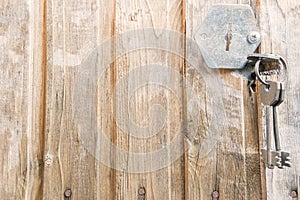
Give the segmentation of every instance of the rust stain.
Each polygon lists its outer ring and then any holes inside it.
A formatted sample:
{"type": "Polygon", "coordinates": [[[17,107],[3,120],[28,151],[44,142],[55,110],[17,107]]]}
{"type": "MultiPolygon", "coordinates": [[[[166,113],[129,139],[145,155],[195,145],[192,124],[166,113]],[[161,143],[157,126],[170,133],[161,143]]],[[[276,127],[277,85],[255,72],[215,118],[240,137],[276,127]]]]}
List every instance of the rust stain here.
{"type": "MultiPolygon", "coordinates": [[[[187,128],[187,94],[185,86],[186,74],[186,65],[187,67],[186,58],[187,53],[186,50],[186,4],[186,0],[182,0],[181,7],[182,5],[182,27],[181,31],[183,36],[183,56],[184,56],[182,68],[182,77],[184,81],[182,83],[182,97],[183,101],[182,104],[183,116],[182,124],[184,132],[184,134],[186,134],[187,128]]],[[[183,188],[184,186],[184,199],[187,200],[189,199],[189,192],[188,173],[188,168],[189,164],[188,160],[188,143],[184,138],[184,152],[183,157],[184,163],[182,171],[183,171],[184,179],[183,188]]]]}
{"type": "MultiPolygon", "coordinates": [[[[45,141],[46,119],[46,95],[47,89],[46,91],[47,81],[47,1],[43,0],[42,23],[42,44],[41,65],[42,78],[41,87],[41,100],[39,116],[40,116],[39,127],[40,133],[39,131],[40,151],[41,159],[44,160],[45,145],[45,141]]],[[[41,182],[39,188],[38,199],[40,199],[43,197],[44,179],[44,167],[43,165],[40,169],[41,182]]]]}
{"type": "Polygon", "coordinates": [[[259,15],[261,12],[261,0],[256,0],[256,4],[255,4],[256,6],[256,10],[259,15]]]}

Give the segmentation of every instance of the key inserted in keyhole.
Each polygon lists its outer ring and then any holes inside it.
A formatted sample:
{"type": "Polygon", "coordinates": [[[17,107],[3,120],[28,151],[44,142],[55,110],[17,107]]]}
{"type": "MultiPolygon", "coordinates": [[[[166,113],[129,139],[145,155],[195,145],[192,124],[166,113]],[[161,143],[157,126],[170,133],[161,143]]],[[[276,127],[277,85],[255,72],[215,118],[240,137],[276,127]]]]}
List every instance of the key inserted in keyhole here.
{"type": "Polygon", "coordinates": [[[232,38],[232,24],[230,24],[232,23],[228,24],[227,31],[226,36],[225,34],[226,46],[225,51],[229,51],[232,38]]]}

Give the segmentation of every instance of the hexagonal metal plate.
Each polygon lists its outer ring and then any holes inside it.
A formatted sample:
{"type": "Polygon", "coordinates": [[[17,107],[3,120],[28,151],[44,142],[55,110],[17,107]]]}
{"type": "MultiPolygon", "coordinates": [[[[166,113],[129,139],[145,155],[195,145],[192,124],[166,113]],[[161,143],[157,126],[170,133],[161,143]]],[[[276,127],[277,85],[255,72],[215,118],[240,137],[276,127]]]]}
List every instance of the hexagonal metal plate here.
{"type": "Polygon", "coordinates": [[[239,69],[243,68],[247,61],[248,54],[253,53],[260,43],[260,38],[259,29],[256,22],[253,11],[249,5],[227,4],[218,4],[213,6],[207,15],[200,28],[195,33],[194,37],[200,49],[204,59],[209,68],[216,68],[239,69]]]}

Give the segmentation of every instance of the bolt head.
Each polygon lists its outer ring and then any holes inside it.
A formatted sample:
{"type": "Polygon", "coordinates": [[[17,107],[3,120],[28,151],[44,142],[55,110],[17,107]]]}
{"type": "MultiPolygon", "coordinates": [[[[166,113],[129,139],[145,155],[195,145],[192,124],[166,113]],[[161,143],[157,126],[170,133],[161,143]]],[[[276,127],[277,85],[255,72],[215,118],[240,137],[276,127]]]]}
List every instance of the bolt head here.
{"type": "Polygon", "coordinates": [[[201,36],[201,39],[205,40],[207,38],[207,34],[205,33],[203,33],[199,36],[201,36]]]}
{"type": "Polygon", "coordinates": [[[247,39],[250,44],[254,44],[260,42],[261,40],[261,36],[259,32],[255,31],[252,31],[248,34],[247,39]]]}
{"type": "Polygon", "coordinates": [[[218,199],[219,197],[219,192],[218,191],[214,191],[212,194],[212,198],[214,199],[218,199]]]}
{"type": "Polygon", "coordinates": [[[291,191],[290,196],[293,198],[297,198],[298,196],[297,191],[291,191]]]}
{"type": "Polygon", "coordinates": [[[145,195],[146,191],[144,187],[140,187],[138,190],[138,194],[141,196],[145,195]]]}
{"type": "Polygon", "coordinates": [[[72,192],[70,188],[67,188],[64,193],[64,195],[67,199],[68,198],[72,196],[72,192]]]}

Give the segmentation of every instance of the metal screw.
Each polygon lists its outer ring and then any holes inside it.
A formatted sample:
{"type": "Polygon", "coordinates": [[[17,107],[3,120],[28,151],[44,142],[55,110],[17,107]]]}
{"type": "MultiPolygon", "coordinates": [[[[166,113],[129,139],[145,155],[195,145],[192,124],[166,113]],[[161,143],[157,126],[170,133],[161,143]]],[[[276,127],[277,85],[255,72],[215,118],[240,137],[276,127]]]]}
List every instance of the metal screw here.
{"type": "Polygon", "coordinates": [[[218,200],[219,198],[219,192],[218,191],[214,191],[212,194],[212,196],[213,200],[218,200]]]}
{"type": "Polygon", "coordinates": [[[207,36],[207,34],[205,33],[203,33],[199,36],[201,36],[201,39],[206,40],[207,36]]]}
{"type": "Polygon", "coordinates": [[[64,193],[64,195],[66,198],[70,198],[72,196],[72,192],[70,188],[67,188],[64,193]]]}
{"type": "Polygon", "coordinates": [[[138,190],[138,194],[141,196],[145,196],[146,192],[145,188],[144,187],[140,187],[138,190]]]}
{"type": "Polygon", "coordinates": [[[298,196],[297,191],[291,191],[290,196],[293,198],[297,198],[298,196]]]}
{"type": "Polygon", "coordinates": [[[261,37],[260,33],[256,31],[253,31],[249,33],[247,37],[248,42],[251,44],[253,44],[261,41],[261,37]]]}

